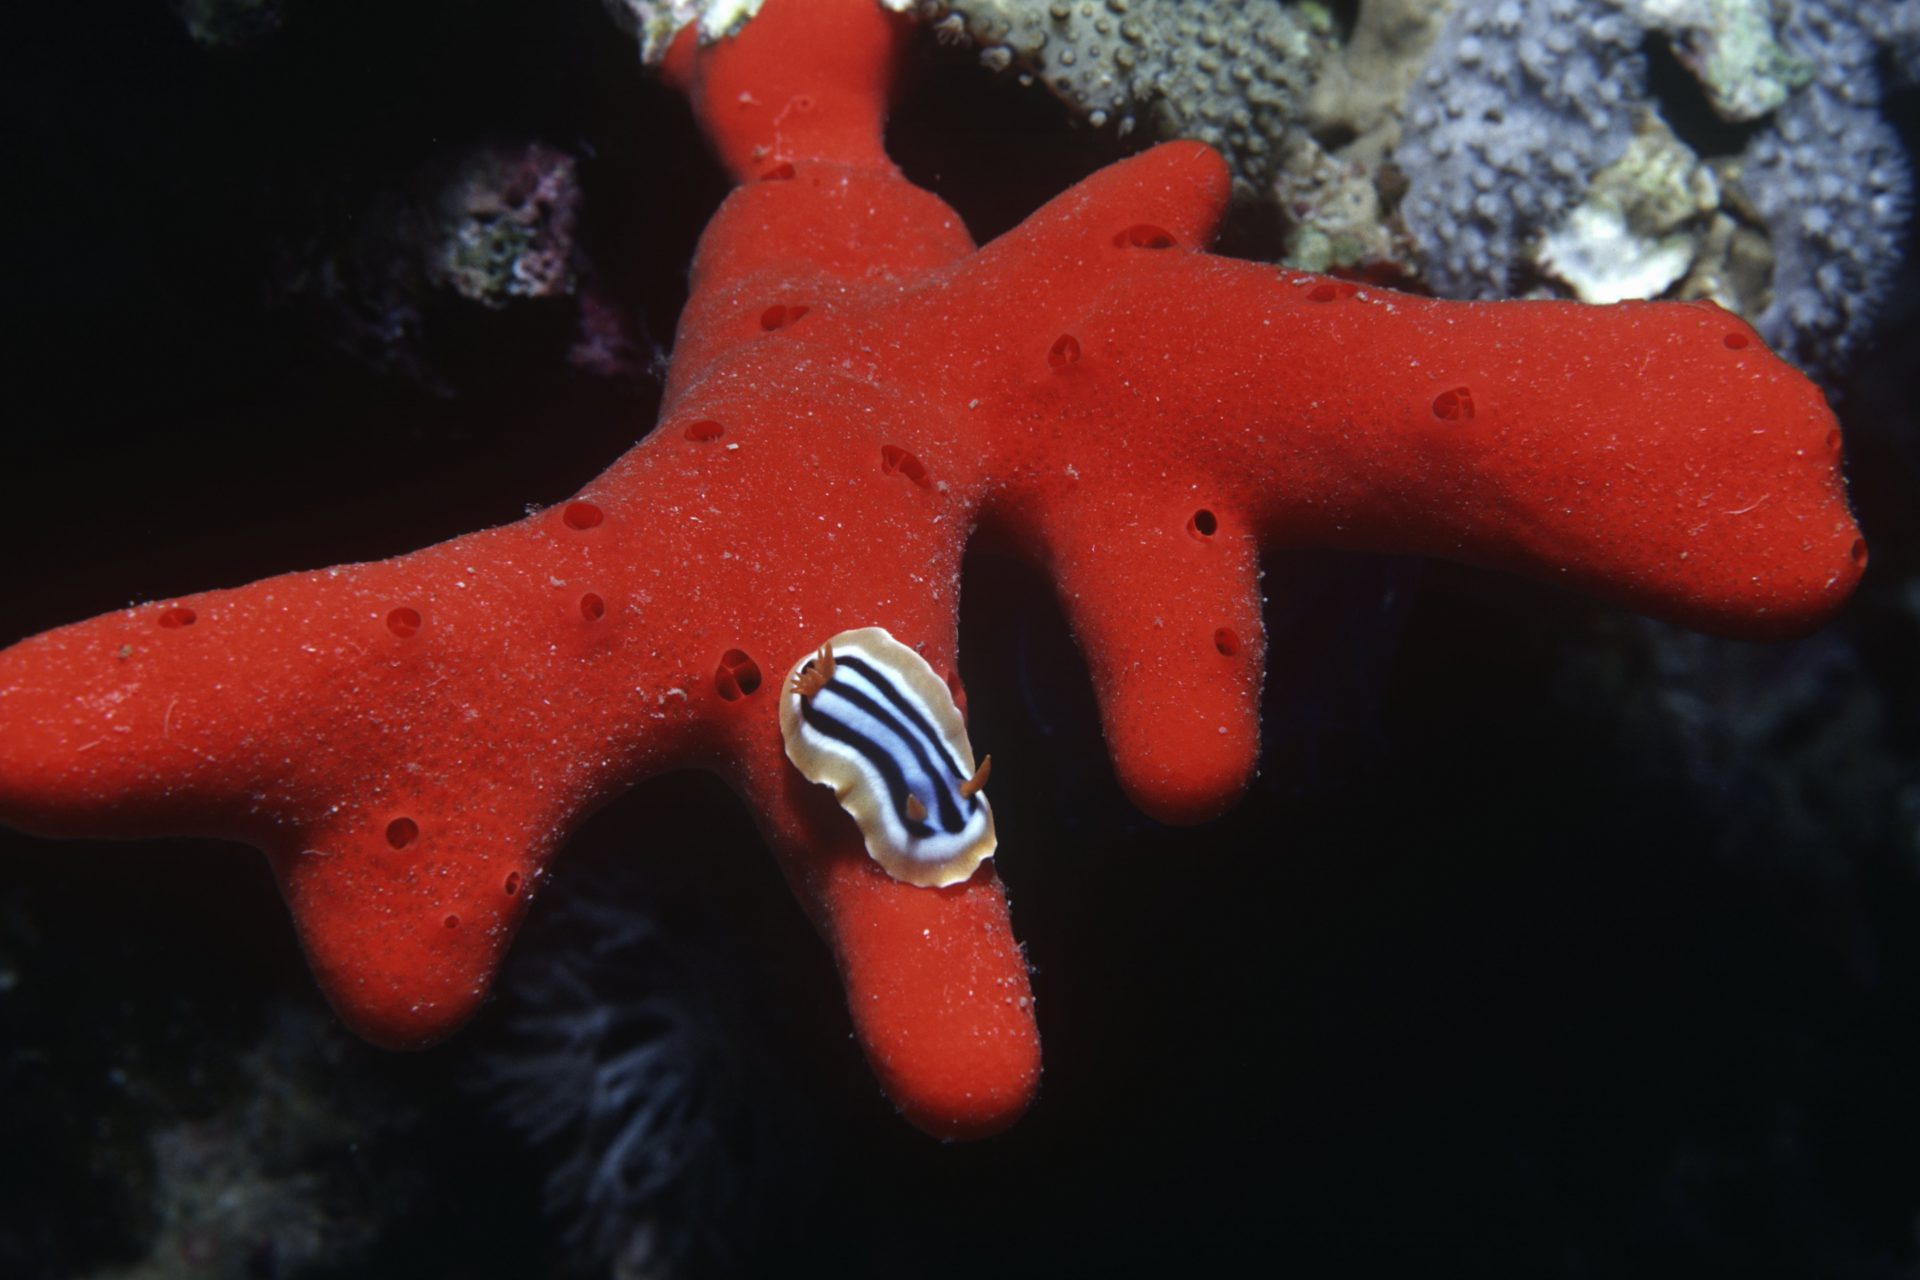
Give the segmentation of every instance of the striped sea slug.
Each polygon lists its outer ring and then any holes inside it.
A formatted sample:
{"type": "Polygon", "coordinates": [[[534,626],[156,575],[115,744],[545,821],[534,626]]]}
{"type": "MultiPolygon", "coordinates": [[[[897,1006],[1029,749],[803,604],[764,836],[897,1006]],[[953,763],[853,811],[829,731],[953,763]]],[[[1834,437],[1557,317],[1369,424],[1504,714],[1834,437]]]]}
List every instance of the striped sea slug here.
{"type": "Polygon", "coordinates": [[[966,881],[997,846],[992,816],[983,788],[990,768],[990,756],[976,766],[961,714],[946,683],[919,654],[878,626],[843,632],[795,664],[784,687],[779,714],[788,757],[807,779],[832,787],[841,806],[856,820],[870,856],[893,877],[917,886],[946,886],[966,881]]]}

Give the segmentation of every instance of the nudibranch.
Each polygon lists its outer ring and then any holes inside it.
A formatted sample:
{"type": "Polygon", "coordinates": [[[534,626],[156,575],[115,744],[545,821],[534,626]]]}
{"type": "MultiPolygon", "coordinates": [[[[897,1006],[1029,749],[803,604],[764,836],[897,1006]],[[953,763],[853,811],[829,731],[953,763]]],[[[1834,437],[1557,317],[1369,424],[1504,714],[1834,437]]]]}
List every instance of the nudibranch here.
{"type": "Polygon", "coordinates": [[[976,765],[964,722],[950,688],[920,654],[877,626],[841,632],[794,665],[783,688],[779,718],[789,760],[809,780],[829,786],[860,829],[868,854],[893,878],[921,887],[942,887],[967,881],[997,847],[992,815],[983,790],[992,758],[976,765]]]}

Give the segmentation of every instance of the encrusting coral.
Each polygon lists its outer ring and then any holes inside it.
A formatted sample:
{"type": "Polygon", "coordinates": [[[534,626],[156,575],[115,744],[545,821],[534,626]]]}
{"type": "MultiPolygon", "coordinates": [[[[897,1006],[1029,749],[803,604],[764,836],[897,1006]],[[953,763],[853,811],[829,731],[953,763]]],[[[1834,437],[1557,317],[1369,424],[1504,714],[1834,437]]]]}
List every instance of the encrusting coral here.
{"type": "Polygon", "coordinates": [[[987,67],[1033,76],[1096,129],[1112,122],[1122,137],[1143,121],[1156,137],[1200,140],[1222,151],[1235,178],[1263,193],[1276,179],[1316,63],[1328,48],[1331,23],[1323,12],[1304,17],[1275,0],[1246,0],[1230,6],[1187,0],[923,0],[915,9],[945,39],[971,39],[987,67]]]}
{"type": "Polygon", "coordinates": [[[1634,110],[1647,97],[1641,31],[1618,3],[1581,4],[1571,0],[1464,0],[1444,25],[1406,105],[1405,133],[1395,158],[1408,177],[1403,215],[1421,251],[1425,276],[1442,295],[1487,298],[1511,296],[1526,240],[1570,208],[1594,172],[1618,160],[1633,136],[1634,110]]]}
{"type": "Polygon", "coordinates": [[[1546,274],[1590,302],[1664,294],[1712,298],[1749,316],[1774,349],[1809,372],[1835,374],[1870,333],[1901,255],[1912,196],[1912,175],[1896,132],[1883,117],[1878,52],[1883,45],[1898,68],[1912,56],[1913,2],[1804,0],[1460,0],[1439,32],[1406,104],[1404,131],[1393,157],[1408,181],[1402,212],[1425,280],[1444,296],[1507,297],[1546,274]],[[1755,130],[1744,153],[1713,176],[1678,136],[1655,96],[1645,46],[1653,33],[1665,39],[1719,119],[1755,130]],[[1726,257],[1742,223],[1763,227],[1773,262],[1749,290],[1733,287],[1726,257]]]}
{"type": "Polygon", "coordinates": [[[405,555],[135,607],[27,639],[0,654],[0,818],[51,835],[195,834],[243,840],[267,852],[322,988],[350,1025],[383,1044],[418,1047],[448,1034],[476,1009],[553,853],[585,816],[638,778],[683,766],[716,770],[742,794],[840,965],[855,1029],[884,1088],[911,1121],[940,1136],[977,1136],[1010,1124],[1032,1100],[1041,1065],[1028,974],[991,861],[960,885],[922,889],[893,878],[869,857],[854,821],[787,761],[778,722],[785,672],[841,631],[878,626],[919,654],[956,694],[957,573],[970,535],[1020,553],[1051,573],[1088,662],[1120,781],[1143,810],[1168,822],[1200,821],[1232,803],[1255,767],[1263,657],[1258,546],[1335,546],[1441,555],[1558,582],[1689,625],[1764,638],[1812,629],[1845,601],[1865,563],[1839,475],[1840,436],[1820,393],[1735,318],[1711,305],[1436,302],[1205,254],[1230,192],[1220,157],[1199,143],[1170,143],[1091,176],[1000,239],[976,249],[951,209],[901,178],[880,144],[886,99],[909,26],[867,0],[770,0],[735,36],[704,45],[683,32],[666,61],[737,180],[701,242],[658,427],[574,499],[523,520],[405,555]]]}
{"type": "Polygon", "coordinates": [[[1811,83],[1780,110],[1773,129],[1756,137],[1742,158],[1740,181],[1768,228],[1776,260],[1770,305],[1755,319],[1757,329],[1785,356],[1808,368],[1831,372],[1866,339],[1886,297],[1904,246],[1912,202],[1912,173],[1897,133],[1880,114],[1881,88],[1870,21],[1893,6],[1797,0],[1783,29],[1783,44],[1813,67],[1811,83]]]}

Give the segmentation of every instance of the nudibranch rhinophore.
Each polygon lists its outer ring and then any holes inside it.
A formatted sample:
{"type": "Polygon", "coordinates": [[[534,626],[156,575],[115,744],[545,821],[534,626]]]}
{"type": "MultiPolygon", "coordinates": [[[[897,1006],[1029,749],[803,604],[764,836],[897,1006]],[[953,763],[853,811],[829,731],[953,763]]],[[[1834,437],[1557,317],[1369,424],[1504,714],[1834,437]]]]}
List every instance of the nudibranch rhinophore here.
{"type": "Polygon", "coordinates": [[[989,756],[976,767],[964,722],[950,689],[921,655],[878,626],[842,632],[794,665],[782,689],[779,718],[788,758],[809,780],[829,786],[858,825],[870,856],[894,878],[920,887],[942,887],[966,881],[997,847],[993,819],[983,788],[992,762],[989,756]]]}

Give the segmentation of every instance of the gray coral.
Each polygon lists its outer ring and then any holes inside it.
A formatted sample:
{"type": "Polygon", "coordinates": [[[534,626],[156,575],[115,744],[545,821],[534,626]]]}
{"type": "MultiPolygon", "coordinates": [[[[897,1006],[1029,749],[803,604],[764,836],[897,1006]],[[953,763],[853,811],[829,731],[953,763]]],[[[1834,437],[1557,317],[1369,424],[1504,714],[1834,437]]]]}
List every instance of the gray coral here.
{"type": "Polygon", "coordinates": [[[1764,0],[1461,0],[1434,45],[1405,106],[1405,133],[1394,155],[1408,182],[1402,213],[1429,284],[1448,296],[1493,297],[1516,292],[1535,268],[1573,284],[1581,296],[1603,301],[1620,280],[1593,281],[1592,261],[1662,260],[1631,275],[1657,294],[1689,275],[1667,259],[1697,255],[1686,292],[1743,307],[1775,348],[1813,371],[1834,372],[1867,335],[1900,254],[1912,181],[1896,135],[1881,117],[1875,41],[1910,62],[1920,0],[1793,0],[1781,7],[1764,0]],[[1632,215],[1651,173],[1619,170],[1637,138],[1661,166],[1709,192],[1720,188],[1686,163],[1690,154],[1659,117],[1641,48],[1649,32],[1665,34],[1715,110],[1728,120],[1766,122],[1737,166],[1722,171],[1733,187],[1720,214],[1709,200],[1694,213],[1637,226],[1632,215]],[[1771,285],[1752,301],[1723,286],[1733,268],[1708,256],[1737,239],[1736,216],[1760,223],[1772,250],[1771,285]]]}
{"type": "Polygon", "coordinates": [[[1799,0],[1783,32],[1783,42],[1815,63],[1815,82],[1781,108],[1773,129],[1756,138],[1743,158],[1740,182],[1768,229],[1776,261],[1771,302],[1754,322],[1770,345],[1808,369],[1836,370],[1870,331],[1899,260],[1911,203],[1912,175],[1896,133],[1879,114],[1881,92],[1874,67],[1875,47],[1858,17],[1879,7],[1799,0]]]}
{"type": "Polygon", "coordinates": [[[1646,97],[1646,71],[1638,29],[1613,0],[1464,0],[1444,27],[1406,104],[1406,133],[1395,158],[1410,180],[1402,210],[1433,288],[1452,297],[1497,297],[1511,293],[1527,241],[1574,204],[1595,173],[1621,158],[1633,136],[1633,107],[1646,97]]]}
{"type": "Polygon", "coordinates": [[[1861,8],[1859,17],[1872,39],[1887,50],[1895,75],[1904,86],[1920,85],[1920,0],[1869,0],[1861,8]]]}
{"type": "Polygon", "coordinates": [[[1254,0],[1228,5],[1198,0],[926,0],[918,11],[943,38],[972,40],[987,66],[1032,75],[1097,128],[1113,122],[1122,134],[1142,125],[1160,138],[1194,138],[1220,149],[1237,177],[1265,192],[1280,172],[1286,143],[1319,60],[1331,46],[1331,25],[1319,9],[1296,10],[1273,0],[1254,0]]]}

